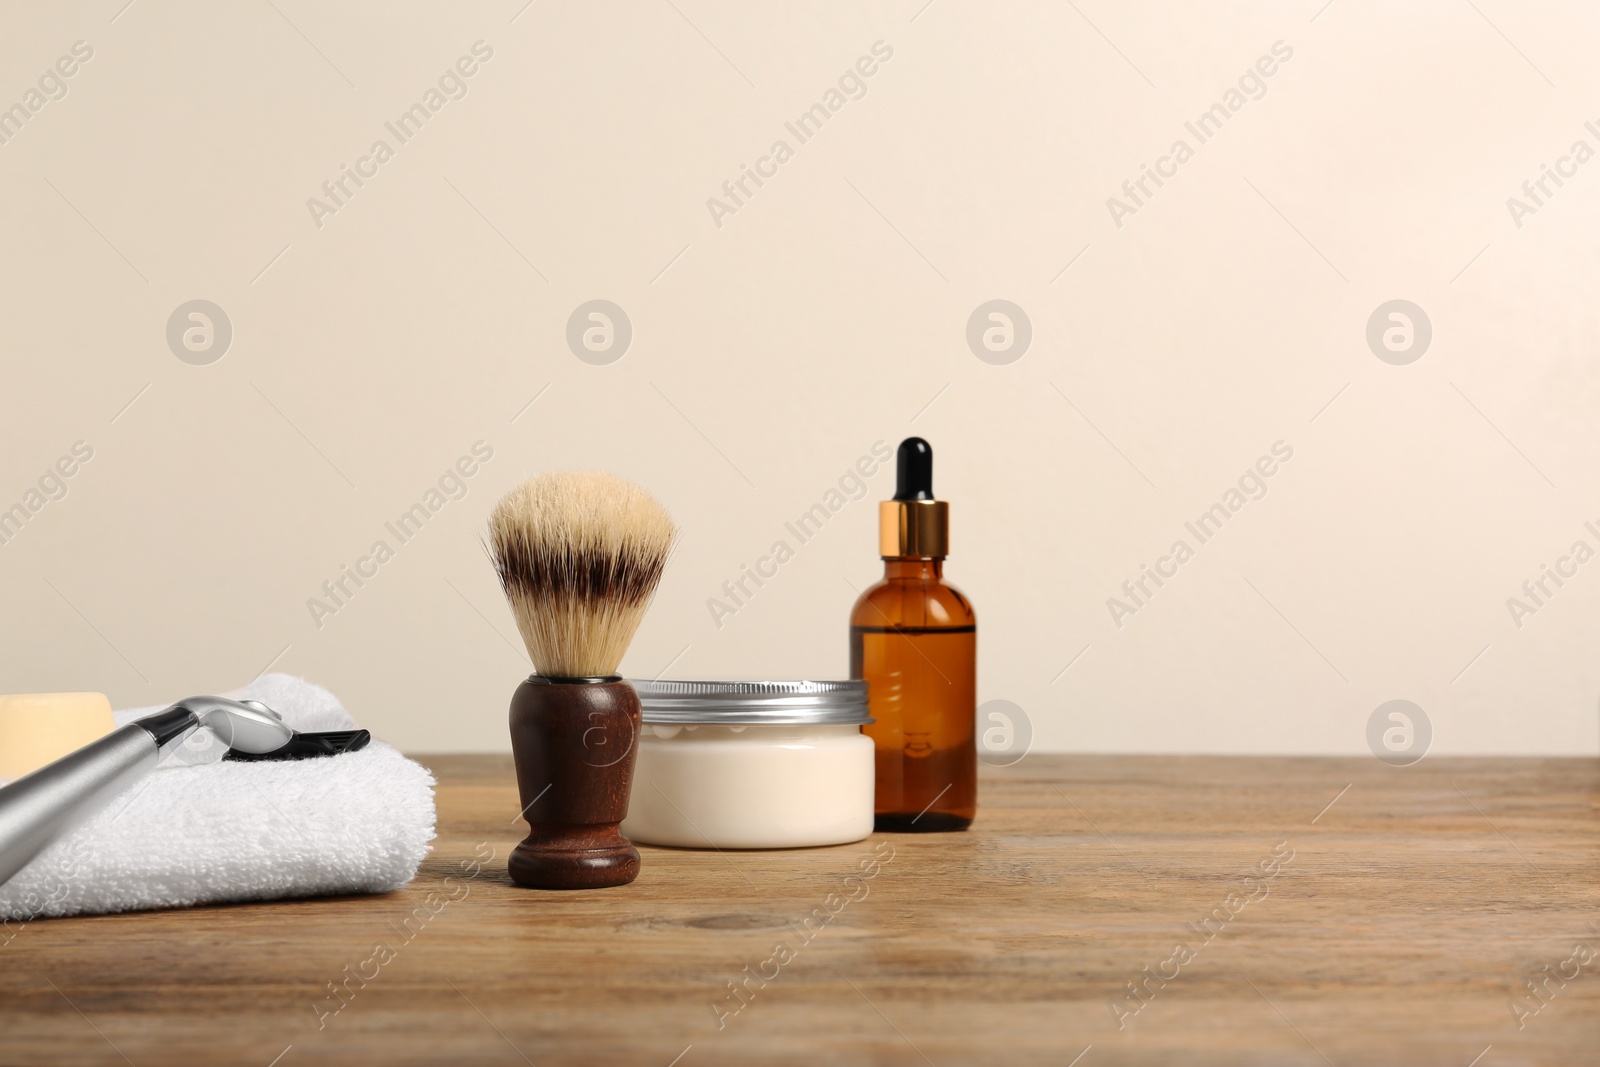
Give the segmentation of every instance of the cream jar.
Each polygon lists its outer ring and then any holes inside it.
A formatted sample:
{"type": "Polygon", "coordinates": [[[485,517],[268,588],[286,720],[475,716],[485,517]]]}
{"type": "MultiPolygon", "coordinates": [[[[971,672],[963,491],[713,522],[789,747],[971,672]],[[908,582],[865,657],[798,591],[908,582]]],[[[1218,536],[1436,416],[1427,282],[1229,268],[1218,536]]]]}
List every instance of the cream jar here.
{"type": "Polygon", "coordinates": [[[865,681],[724,682],[634,681],[643,714],[628,815],[620,826],[624,836],[639,843],[695,848],[760,849],[831,845],[862,840],[874,826],[874,744],[859,728],[870,722],[865,681]]]}

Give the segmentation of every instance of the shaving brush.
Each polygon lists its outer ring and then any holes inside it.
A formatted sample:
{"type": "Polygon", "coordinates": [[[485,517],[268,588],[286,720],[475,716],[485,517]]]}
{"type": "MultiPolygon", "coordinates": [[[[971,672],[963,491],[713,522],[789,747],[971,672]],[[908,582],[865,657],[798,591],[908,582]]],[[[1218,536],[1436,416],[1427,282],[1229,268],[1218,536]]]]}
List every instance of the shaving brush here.
{"type": "Polygon", "coordinates": [[[639,853],[617,830],[627,812],[640,724],[640,705],[634,690],[616,671],[658,585],[677,532],[664,508],[639,486],[603,472],[559,472],[536,477],[506,493],[490,515],[487,546],[535,671],[518,687],[510,706],[510,730],[523,812],[531,831],[510,855],[509,872],[515,883],[532,888],[565,889],[594,888],[627,884],[639,874],[639,853]]]}

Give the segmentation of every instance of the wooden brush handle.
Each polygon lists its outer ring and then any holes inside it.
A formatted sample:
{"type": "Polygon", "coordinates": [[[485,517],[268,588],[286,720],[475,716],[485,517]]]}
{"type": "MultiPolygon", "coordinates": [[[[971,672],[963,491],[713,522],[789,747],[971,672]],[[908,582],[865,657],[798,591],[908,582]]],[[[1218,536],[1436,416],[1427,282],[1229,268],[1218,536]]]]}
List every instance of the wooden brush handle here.
{"type": "Polygon", "coordinates": [[[628,884],[638,876],[640,853],[617,830],[627,813],[640,727],[640,703],[632,687],[620,678],[596,680],[556,680],[533,676],[519,686],[510,705],[510,730],[521,801],[530,832],[509,857],[509,874],[521,886],[548,889],[587,889],[628,884]]]}

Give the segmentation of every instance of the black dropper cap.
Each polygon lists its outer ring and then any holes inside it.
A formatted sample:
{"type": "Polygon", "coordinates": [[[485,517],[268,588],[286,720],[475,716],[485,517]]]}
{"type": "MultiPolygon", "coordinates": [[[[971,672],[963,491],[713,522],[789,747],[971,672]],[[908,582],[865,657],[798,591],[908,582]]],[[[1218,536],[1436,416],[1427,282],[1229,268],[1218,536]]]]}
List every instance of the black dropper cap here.
{"type": "Polygon", "coordinates": [[[900,443],[897,453],[897,485],[893,499],[899,501],[934,500],[932,485],[933,451],[928,442],[919,437],[910,437],[900,443]]]}
{"type": "Polygon", "coordinates": [[[881,502],[879,513],[879,540],[880,556],[885,559],[941,559],[948,555],[948,504],[934,499],[932,481],[933,452],[928,442],[920,437],[910,437],[900,443],[897,454],[897,485],[893,499],[881,502]]]}

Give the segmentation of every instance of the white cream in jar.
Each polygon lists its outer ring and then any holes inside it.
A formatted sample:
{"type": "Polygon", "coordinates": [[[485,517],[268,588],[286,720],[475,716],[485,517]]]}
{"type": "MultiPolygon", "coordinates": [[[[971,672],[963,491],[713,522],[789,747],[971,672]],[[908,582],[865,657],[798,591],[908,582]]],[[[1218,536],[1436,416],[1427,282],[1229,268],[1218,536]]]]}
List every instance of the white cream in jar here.
{"type": "Polygon", "coordinates": [[[620,828],[625,837],[640,843],[683,847],[753,849],[833,845],[861,840],[872,832],[874,820],[874,745],[859,729],[870,721],[864,681],[732,682],[636,681],[643,719],[628,813],[620,828]]]}

